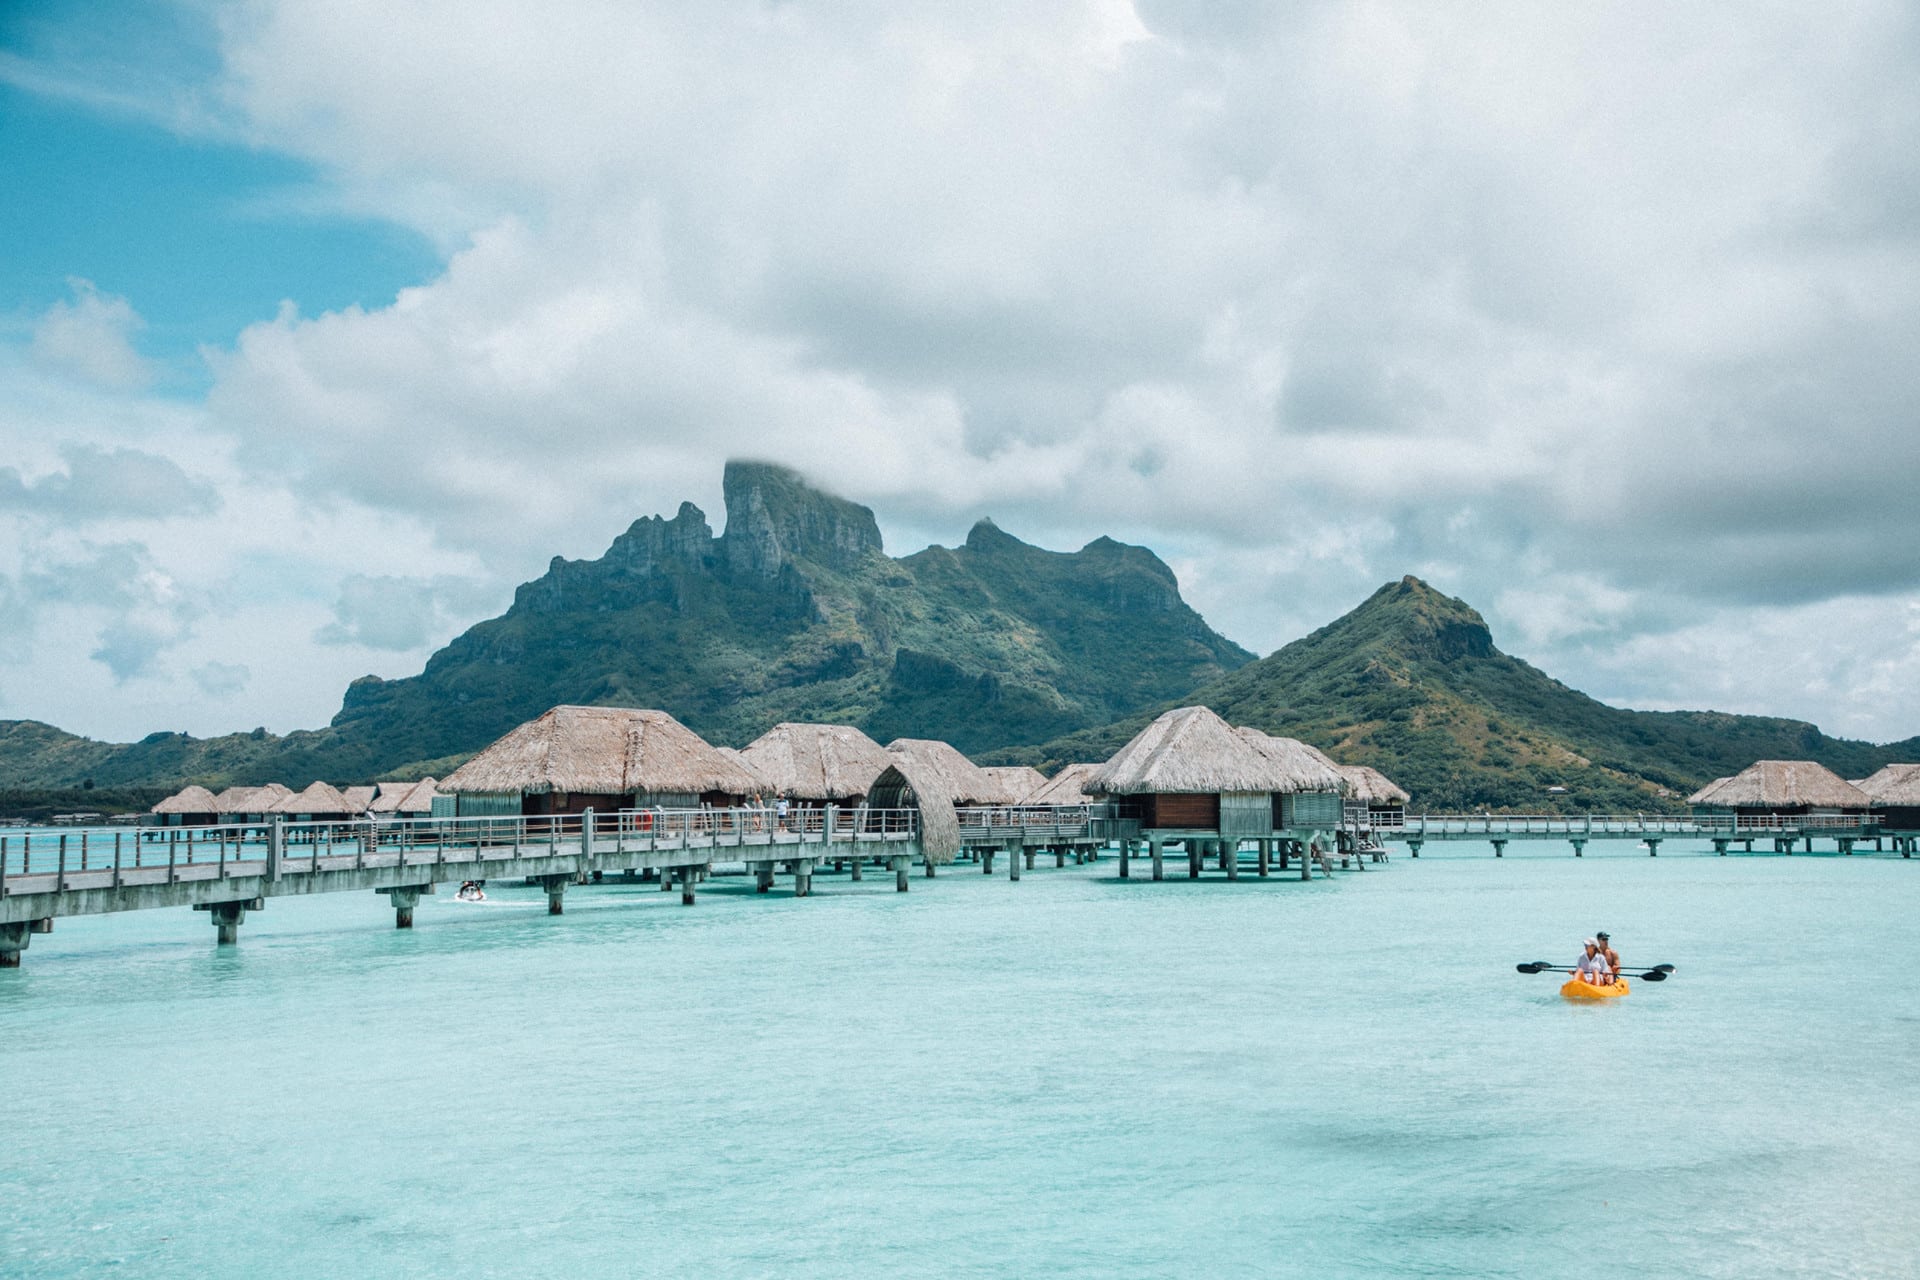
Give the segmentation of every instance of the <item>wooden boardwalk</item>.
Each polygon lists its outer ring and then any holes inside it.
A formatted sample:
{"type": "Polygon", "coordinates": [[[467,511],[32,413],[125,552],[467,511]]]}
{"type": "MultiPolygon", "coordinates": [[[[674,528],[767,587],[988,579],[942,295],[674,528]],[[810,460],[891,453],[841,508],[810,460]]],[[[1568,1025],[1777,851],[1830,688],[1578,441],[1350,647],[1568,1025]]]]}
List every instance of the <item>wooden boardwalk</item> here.
{"type": "Polygon", "coordinates": [[[1425,814],[1407,815],[1397,821],[1374,816],[1359,829],[1375,841],[1403,843],[1416,858],[1425,843],[1471,841],[1490,843],[1498,857],[1512,841],[1566,841],[1580,857],[1588,842],[1628,840],[1644,844],[1655,857],[1661,843],[1671,838],[1708,842],[1723,856],[1736,844],[1751,853],[1756,842],[1771,842],[1776,852],[1790,854],[1802,845],[1811,853],[1816,838],[1832,840],[1840,853],[1849,854],[1865,843],[1877,850],[1890,848],[1910,858],[1920,834],[1882,830],[1879,815],[1732,815],[1587,815],[1425,814]]]}
{"type": "MultiPolygon", "coordinates": [[[[417,900],[449,882],[523,880],[544,885],[551,914],[561,914],[567,887],[615,875],[679,888],[684,905],[696,901],[697,885],[719,865],[744,865],[760,893],[772,891],[777,872],[791,873],[796,896],[807,896],[821,867],[847,868],[855,881],[874,865],[893,870],[898,891],[905,892],[914,862],[934,875],[934,860],[925,854],[917,809],[792,809],[783,818],[771,809],[635,810],[609,814],[260,823],[223,826],[0,832],[0,968],[17,966],[32,934],[49,932],[59,917],[185,906],[209,912],[221,943],[232,943],[249,910],[261,910],[269,898],[310,893],[369,891],[388,896],[399,928],[410,928],[417,900]]],[[[1012,875],[1041,848],[1081,861],[1108,838],[1104,806],[1077,805],[963,810],[962,851],[991,865],[994,854],[1006,850],[1012,875]]]]}

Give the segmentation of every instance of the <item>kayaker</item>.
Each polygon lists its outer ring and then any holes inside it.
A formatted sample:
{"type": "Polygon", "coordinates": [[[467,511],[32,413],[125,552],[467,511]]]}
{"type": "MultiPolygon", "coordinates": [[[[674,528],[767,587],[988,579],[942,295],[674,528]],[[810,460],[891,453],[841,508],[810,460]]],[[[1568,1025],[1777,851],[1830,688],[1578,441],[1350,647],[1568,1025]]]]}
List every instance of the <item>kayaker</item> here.
{"type": "Polygon", "coordinates": [[[1576,963],[1575,970],[1577,976],[1593,985],[1601,985],[1606,971],[1606,959],[1599,951],[1599,944],[1595,938],[1590,937],[1583,940],[1583,954],[1576,963]]]}
{"type": "Polygon", "coordinates": [[[1605,982],[1611,985],[1620,971],[1620,959],[1617,952],[1611,948],[1608,933],[1599,931],[1595,936],[1600,956],[1604,959],[1607,967],[1605,982]]]}

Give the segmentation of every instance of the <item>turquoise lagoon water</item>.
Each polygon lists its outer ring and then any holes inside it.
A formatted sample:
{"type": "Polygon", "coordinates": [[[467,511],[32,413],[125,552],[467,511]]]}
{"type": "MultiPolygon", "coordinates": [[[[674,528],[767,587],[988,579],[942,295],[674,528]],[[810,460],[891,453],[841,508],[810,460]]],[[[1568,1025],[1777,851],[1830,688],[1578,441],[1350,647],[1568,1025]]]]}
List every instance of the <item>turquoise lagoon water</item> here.
{"type": "Polygon", "coordinates": [[[1117,882],[1113,864],[1037,870],[1016,885],[957,866],[899,896],[888,878],[820,880],[813,898],[756,897],[742,880],[713,881],[692,910],[647,885],[576,888],[555,920],[537,891],[500,887],[490,905],[423,902],[410,934],[374,894],[278,900],[246,920],[239,948],[216,954],[206,917],[183,911],[63,921],[0,980],[0,1088],[8,1127],[0,1163],[0,1273],[37,1276],[1114,1276],[1913,1276],[1920,1246],[1920,985],[1911,973],[1920,859],[1662,855],[1515,845],[1503,861],[1466,845],[1327,880],[1117,882]],[[1676,979],[1599,1008],[1560,1001],[1554,978],[1516,975],[1515,961],[1570,958],[1578,937],[1607,926],[1629,963],[1674,962],[1676,979]]]}

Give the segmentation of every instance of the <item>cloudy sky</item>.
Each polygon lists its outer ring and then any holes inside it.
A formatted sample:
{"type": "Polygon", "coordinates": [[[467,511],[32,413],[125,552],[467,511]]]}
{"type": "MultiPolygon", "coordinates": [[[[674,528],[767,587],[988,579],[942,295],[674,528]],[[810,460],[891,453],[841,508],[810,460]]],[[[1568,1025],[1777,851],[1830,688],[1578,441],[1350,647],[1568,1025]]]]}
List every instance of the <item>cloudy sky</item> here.
{"type": "Polygon", "coordinates": [[[1216,627],[1265,653],[1411,571],[1482,608],[1503,647],[1613,702],[1786,714],[1876,740],[1920,734],[1920,22],[1912,5],[1298,4],[1173,0],[937,4],[188,1],[116,6],[112,24],[80,0],[14,0],[0,20],[0,711],[104,737],[323,724],[354,675],[403,675],[558,555],[594,556],[634,518],[695,500],[718,522],[720,464],[733,454],[777,458],[874,507],[895,554],[958,540],[981,514],[1029,541],[1070,549],[1104,533],[1155,547],[1216,627]]]}

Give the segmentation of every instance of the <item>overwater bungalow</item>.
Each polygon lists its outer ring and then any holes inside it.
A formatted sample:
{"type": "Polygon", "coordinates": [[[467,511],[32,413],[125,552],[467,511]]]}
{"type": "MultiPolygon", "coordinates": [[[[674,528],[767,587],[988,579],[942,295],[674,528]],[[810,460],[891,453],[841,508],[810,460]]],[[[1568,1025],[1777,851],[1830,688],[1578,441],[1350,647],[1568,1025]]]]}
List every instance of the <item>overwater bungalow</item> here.
{"type": "Polygon", "coordinates": [[[376,797],[377,787],[373,785],[359,785],[339,789],[342,795],[350,807],[355,816],[364,816],[369,812],[376,797]]]}
{"type": "Polygon", "coordinates": [[[1883,816],[1882,830],[1906,833],[1920,831],[1920,764],[1896,764],[1888,765],[1854,785],[1869,798],[1875,811],[1883,816]]]}
{"type": "Polygon", "coordinates": [[[1272,842],[1282,840],[1331,851],[1341,818],[1343,780],[1329,760],[1305,744],[1252,731],[1236,731],[1208,708],[1196,706],[1168,711],[1140,732],[1086,782],[1087,789],[1111,797],[1119,819],[1135,821],[1151,852],[1158,879],[1162,846],[1171,840],[1186,845],[1190,875],[1198,876],[1203,852],[1218,850],[1230,876],[1238,875],[1237,849],[1244,840],[1259,840],[1263,872],[1272,842]]]}
{"type": "Polygon", "coordinates": [[[177,793],[164,799],[152,807],[151,813],[165,826],[207,826],[216,824],[220,820],[217,796],[201,785],[189,785],[177,793]]]}
{"type": "Polygon", "coordinates": [[[1024,799],[1022,803],[1034,805],[1075,805],[1105,802],[1105,797],[1087,792],[1086,785],[1093,775],[1103,767],[1102,763],[1076,763],[1065,766],[1042,786],[1024,799]]]}
{"type": "Polygon", "coordinates": [[[262,822],[277,803],[294,793],[281,783],[271,783],[263,786],[231,786],[215,796],[220,822],[229,824],[262,822]]]}
{"type": "Polygon", "coordinates": [[[760,779],[664,711],[606,707],[560,706],[512,730],[439,783],[438,791],[452,798],[456,816],[578,814],[590,808],[602,813],[639,808],[725,807],[741,804],[761,787],[760,779]]]}
{"type": "Polygon", "coordinates": [[[437,794],[436,779],[430,777],[415,781],[384,781],[378,784],[376,795],[367,812],[376,816],[406,818],[425,818],[431,814],[434,800],[437,794]]]}
{"type": "Polygon", "coordinates": [[[283,796],[266,811],[268,816],[303,822],[314,821],[344,821],[361,815],[341,791],[322,781],[315,781],[302,791],[283,796]]]}
{"type": "Polygon", "coordinates": [[[1411,795],[1377,770],[1366,765],[1335,765],[1347,783],[1346,808],[1350,824],[1373,828],[1404,828],[1406,807],[1411,795]]]}
{"type": "Polygon", "coordinates": [[[740,761],[762,781],[767,799],[783,798],[801,807],[821,807],[832,804],[851,809],[861,804],[874,780],[893,762],[886,749],[858,729],[850,726],[785,722],[778,724],[739,752],[740,761]]]}
{"type": "Polygon", "coordinates": [[[1048,779],[1038,770],[1029,766],[985,766],[981,769],[989,778],[1002,786],[1005,792],[1013,797],[1011,803],[1030,804],[1032,795],[1047,785],[1048,779]]]}
{"type": "Polygon", "coordinates": [[[886,748],[890,755],[912,760],[923,775],[938,775],[945,793],[955,806],[964,807],[1010,805],[1020,799],[1007,784],[993,777],[948,743],[942,741],[901,738],[889,743],[886,748]]]}
{"type": "Polygon", "coordinates": [[[1704,816],[1733,815],[1746,826],[1774,817],[1837,820],[1835,825],[1856,825],[1859,817],[1874,809],[1870,795],[1813,761],[1760,761],[1731,777],[1719,779],[1687,799],[1694,811],[1704,816]]]}

